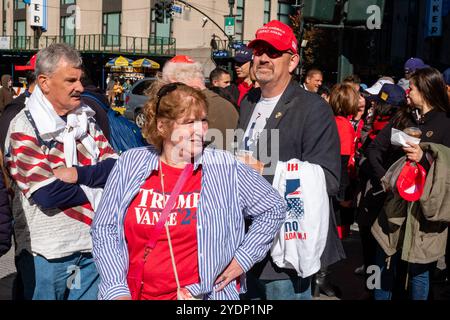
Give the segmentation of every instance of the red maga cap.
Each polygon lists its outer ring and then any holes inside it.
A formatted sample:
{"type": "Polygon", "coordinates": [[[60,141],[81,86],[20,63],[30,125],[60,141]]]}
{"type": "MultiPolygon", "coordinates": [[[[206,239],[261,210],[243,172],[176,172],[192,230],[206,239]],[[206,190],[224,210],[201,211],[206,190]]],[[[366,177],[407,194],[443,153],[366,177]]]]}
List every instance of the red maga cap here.
{"type": "Polygon", "coordinates": [[[266,24],[261,28],[257,30],[255,36],[256,38],[247,45],[249,48],[253,48],[258,41],[263,41],[269,44],[279,51],[284,51],[291,50],[295,54],[297,54],[297,40],[292,29],[287,25],[277,20],[272,20],[266,24]]]}
{"type": "Polygon", "coordinates": [[[176,55],[170,60],[169,61],[169,62],[176,63],[195,63],[195,61],[190,57],[186,55],[176,55]]]}
{"type": "Polygon", "coordinates": [[[419,164],[411,161],[407,161],[400,173],[398,177],[396,185],[400,196],[405,200],[412,202],[418,201],[423,193],[424,187],[426,180],[426,172],[424,168],[419,164]]]}
{"type": "Polygon", "coordinates": [[[36,62],[37,56],[37,54],[33,55],[28,63],[24,66],[16,65],[15,68],[16,71],[29,71],[27,70],[34,71],[35,69],[36,62]]]}

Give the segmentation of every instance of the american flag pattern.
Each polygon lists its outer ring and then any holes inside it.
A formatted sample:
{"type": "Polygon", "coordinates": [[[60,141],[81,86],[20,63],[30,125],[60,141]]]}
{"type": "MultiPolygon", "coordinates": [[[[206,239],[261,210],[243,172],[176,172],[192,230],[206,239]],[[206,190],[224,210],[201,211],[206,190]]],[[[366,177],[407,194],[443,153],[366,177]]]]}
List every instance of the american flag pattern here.
{"type": "Polygon", "coordinates": [[[302,198],[301,197],[300,192],[296,192],[299,194],[292,195],[294,194],[289,194],[286,196],[286,200],[288,208],[288,218],[298,219],[302,219],[304,215],[304,203],[302,198]]]}
{"type": "MultiPolygon", "coordinates": [[[[28,120],[23,110],[11,123],[5,150],[9,151],[6,157],[6,164],[12,177],[20,190],[28,200],[32,194],[40,188],[50,184],[56,180],[52,171],[57,168],[66,167],[64,156],[64,147],[62,143],[57,143],[50,149],[46,146],[41,144],[36,135],[34,128],[28,120]]],[[[89,125],[89,132],[96,142],[100,152],[98,162],[117,156],[105,137],[101,131],[95,127],[95,123],[91,122],[89,125]]],[[[91,225],[94,213],[90,203],[62,210],[67,216],[86,224],[91,225]]],[[[85,166],[92,165],[92,159],[84,146],[79,142],[77,142],[77,153],[79,166],[85,166]]]]}
{"type": "MultiPolygon", "coordinates": [[[[31,195],[37,190],[57,180],[52,171],[53,169],[65,167],[63,144],[55,143],[53,148],[41,144],[37,137],[35,130],[26,114],[27,108],[25,108],[11,121],[5,145],[6,154],[5,161],[9,171],[15,182],[13,186],[16,194],[13,200],[13,214],[15,222],[16,253],[26,250],[31,253],[40,255],[48,259],[56,259],[66,257],[76,252],[90,252],[92,248],[92,241],[89,233],[94,214],[91,205],[87,203],[81,206],[69,208],[47,210],[40,207],[33,202],[31,195]]],[[[89,129],[90,133],[94,138],[100,151],[99,161],[117,157],[100,130],[96,128],[95,124],[91,123],[89,129]]],[[[77,144],[79,165],[84,166],[92,163],[83,145],[77,144]]]]}
{"type": "MultiPolygon", "coordinates": [[[[304,215],[304,204],[302,191],[300,179],[296,178],[290,180],[289,177],[286,180],[285,198],[288,208],[287,217],[293,219],[302,219],[304,215]]],[[[287,175],[291,177],[297,177],[300,169],[298,163],[291,163],[287,162],[287,175]]]]}

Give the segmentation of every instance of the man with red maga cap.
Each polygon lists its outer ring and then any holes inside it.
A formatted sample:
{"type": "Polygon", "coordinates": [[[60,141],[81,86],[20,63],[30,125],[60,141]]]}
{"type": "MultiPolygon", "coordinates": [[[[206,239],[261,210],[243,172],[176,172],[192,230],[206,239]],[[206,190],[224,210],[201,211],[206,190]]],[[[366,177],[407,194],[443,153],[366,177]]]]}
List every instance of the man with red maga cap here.
{"type": "MultiPolygon", "coordinates": [[[[319,95],[308,92],[292,79],[292,74],[300,60],[297,48],[297,40],[291,28],[280,21],[273,20],[257,30],[255,39],[247,45],[253,50],[253,66],[260,88],[252,90],[242,101],[237,136],[240,152],[244,152],[247,163],[258,169],[269,182],[273,183],[276,164],[294,159],[319,166],[324,172],[327,195],[322,202],[329,203],[329,198],[338,192],[340,176],[340,148],[339,137],[331,108],[319,95]]],[[[302,277],[293,269],[277,267],[269,253],[264,260],[248,271],[248,289],[247,298],[278,299],[288,300],[293,299],[311,299],[311,273],[302,277]]],[[[312,273],[319,271],[320,266],[327,266],[346,257],[337,234],[335,217],[330,212],[324,213],[329,216],[328,233],[324,250],[319,256],[315,269],[312,273]]]]}

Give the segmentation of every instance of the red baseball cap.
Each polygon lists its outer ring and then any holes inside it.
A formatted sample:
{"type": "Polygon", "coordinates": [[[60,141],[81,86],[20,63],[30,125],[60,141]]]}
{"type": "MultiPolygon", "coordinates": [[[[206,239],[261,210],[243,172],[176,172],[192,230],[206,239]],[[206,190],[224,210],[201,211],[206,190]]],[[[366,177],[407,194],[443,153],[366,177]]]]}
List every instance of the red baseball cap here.
{"type": "Polygon", "coordinates": [[[284,51],[291,50],[295,55],[297,52],[297,40],[291,27],[277,20],[272,20],[256,31],[255,37],[247,46],[252,49],[255,45],[255,44],[261,41],[268,43],[276,49],[280,51],[284,51]]]}
{"type": "Polygon", "coordinates": [[[176,55],[170,60],[169,61],[169,62],[176,63],[195,63],[195,61],[190,57],[186,55],[176,55]]]}
{"type": "Polygon", "coordinates": [[[411,161],[407,161],[400,173],[398,177],[396,185],[400,196],[404,199],[411,202],[418,201],[423,193],[424,187],[426,180],[426,172],[424,168],[419,164],[411,161]]]}
{"type": "Polygon", "coordinates": [[[36,54],[34,55],[33,55],[28,63],[24,66],[22,66],[16,65],[15,68],[16,71],[29,71],[27,70],[34,71],[35,69],[36,62],[37,56],[37,54],[36,54]]]}

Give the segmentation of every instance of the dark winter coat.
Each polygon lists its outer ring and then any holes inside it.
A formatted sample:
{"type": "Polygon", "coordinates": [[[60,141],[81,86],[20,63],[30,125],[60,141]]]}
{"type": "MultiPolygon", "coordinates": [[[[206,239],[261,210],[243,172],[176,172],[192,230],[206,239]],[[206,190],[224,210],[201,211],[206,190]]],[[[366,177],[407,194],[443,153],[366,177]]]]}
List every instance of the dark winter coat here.
{"type": "MultiPolygon", "coordinates": [[[[11,246],[12,228],[12,211],[11,211],[9,195],[5,184],[3,172],[0,172],[0,256],[1,256],[8,252],[11,246]]],[[[4,157],[3,156],[0,152],[0,157],[4,157]]],[[[2,162],[0,161],[0,167],[2,162]]]]}

